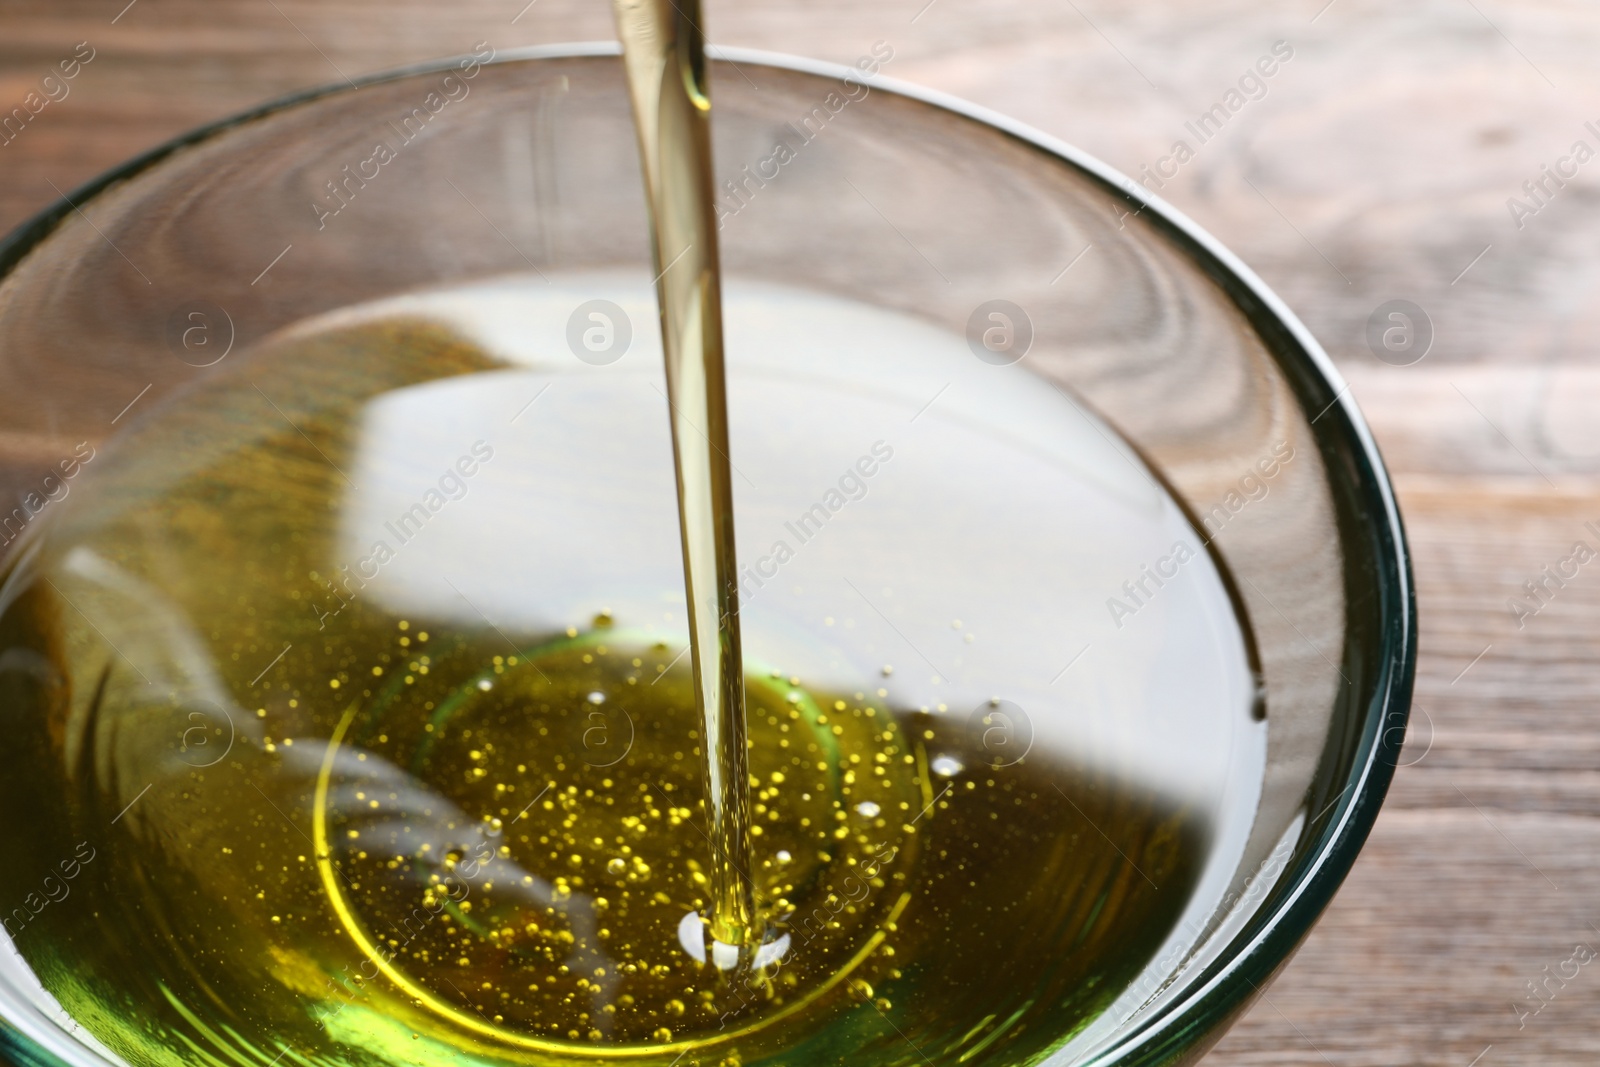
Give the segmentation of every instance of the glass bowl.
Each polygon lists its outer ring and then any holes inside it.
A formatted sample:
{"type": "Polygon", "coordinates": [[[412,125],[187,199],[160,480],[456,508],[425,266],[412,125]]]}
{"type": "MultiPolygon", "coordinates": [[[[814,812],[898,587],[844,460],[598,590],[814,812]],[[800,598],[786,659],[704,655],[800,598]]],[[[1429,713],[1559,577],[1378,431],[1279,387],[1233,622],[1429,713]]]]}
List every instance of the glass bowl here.
{"type": "MultiPolygon", "coordinates": [[[[1080,726],[1089,759],[1145,761],[1160,774],[1193,774],[1216,814],[1205,885],[1075,1023],[1005,1062],[1165,1064],[1197,1060],[1289,959],[1348,871],[1378,812],[1405,729],[1415,658],[1415,604],[1400,517],[1375,445],[1330,361],[1296,318],[1245,266],[1158,197],[1075,149],[973,106],[888,79],[894,50],[878,44],[853,69],[739,50],[714,51],[715,137],[734,382],[761,369],[740,363],[739,332],[764,329],[765,373],[845,378],[938,433],[1001,413],[1021,440],[1065,419],[1089,481],[1166,507],[1196,535],[1211,579],[1242,623],[1190,694],[1179,679],[1121,722],[1080,726]],[[1257,728],[1235,724],[1202,689],[1221,685],[1257,728]],[[807,362],[813,332],[851,357],[807,362]]],[[[24,225],[0,246],[0,427],[13,476],[43,479],[1,523],[10,572],[0,605],[21,594],[30,551],[75,515],[67,498],[219,375],[269,374],[272,343],[423,294],[428,313],[448,319],[461,285],[550,285],[545,326],[587,375],[617,364],[648,374],[653,334],[646,234],[632,129],[615,46],[596,44],[473,56],[297,96],[184,137],[95,180],[24,225]]],[[[977,693],[1015,662],[937,643],[921,586],[985,588],[1013,615],[990,627],[1060,653],[1017,700],[974,709],[996,768],[1016,766],[1091,697],[1095,635],[1052,627],[1049,603],[1022,621],[1000,586],[1076,591],[1106,633],[1121,632],[1164,585],[1141,570],[1059,577],[1048,557],[1075,558],[1073,517],[1040,511],[1046,525],[1026,530],[1021,519],[959,545],[867,536],[835,543],[857,572],[910,586],[909,606],[882,608],[876,581],[859,590],[860,644],[909,664],[891,683],[903,705],[977,693]]],[[[8,945],[0,974],[0,1041],[12,1062],[81,1065],[106,1061],[8,945]]],[[[807,601],[792,619],[762,615],[763,591],[779,566],[757,546],[743,554],[754,648],[837,601],[807,601]]],[[[516,575],[455,590],[496,631],[515,607],[516,575]]],[[[645,558],[635,570],[672,577],[674,539],[662,557],[598,527],[584,534],[614,559],[645,558]]],[[[193,752],[222,728],[203,716],[167,745],[188,769],[212,766],[193,752]]],[[[947,456],[956,517],[986,479],[947,456]]],[[[433,408],[385,408],[399,450],[433,408]]],[[[515,557],[482,523],[450,551],[515,557]]],[[[761,454],[755,435],[783,436],[775,425],[737,427],[734,457],[761,454]]],[[[838,483],[853,502],[884,456],[863,447],[859,477],[838,483]]],[[[316,400],[267,398],[273,417],[294,425],[316,400]]],[[[770,502],[742,470],[740,516],[770,502]]],[[[358,459],[357,480],[382,479],[382,464],[358,459]]],[[[1151,617],[1186,619],[1171,593],[1151,617]]],[[[257,738],[227,716],[227,744],[257,738]]],[[[515,397],[514,424],[544,393],[515,397]]],[[[804,567],[832,566],[819,548],[804,567]]]]}

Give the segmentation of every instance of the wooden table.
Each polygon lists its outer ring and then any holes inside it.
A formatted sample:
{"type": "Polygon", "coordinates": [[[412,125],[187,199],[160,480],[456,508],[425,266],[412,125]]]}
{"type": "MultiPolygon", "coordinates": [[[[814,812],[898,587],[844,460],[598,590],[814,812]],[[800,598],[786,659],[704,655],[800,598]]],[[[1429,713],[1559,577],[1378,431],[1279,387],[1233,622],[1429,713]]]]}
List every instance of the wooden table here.
{"type": "MultiPolygon", "coordinates": [[[[1277,41],[1288,41],[1294,56],[1160,191],[1248,261],[1295,308],[1339,362],[1387,454],[1410,530],[1422,618],[1416,723],[1383,815],[1346,885],[1285,975],[1205,1062],[1221,1065],[1590,1064],[1600,1061],[1600,965],[1585,967],[1535,1006],[1528,984],[1556,972],[1579,944],[1600,948],[1600,737],[1591,703],[1600,683],[1600,561],[1584,568],[1535,615],[1519,620],[1508,604],[1580,540],[1599,550],[1600,442],[1600,356],[1585,338],[1600,309],[1584,303],[1600,279],[1600,158],[1537,204],[1522,189],[1581,139],[1598,150],[1600,118],[1600,8],[1570,0],[1428,0],[1406,5],[1330,0],[1150,0],[1117,6],[1102,0],[890,0],[869,6],[835,0],[711,2],[709,20],[716,40],[849,62],[882,39],[897,51],[889,73],[969,97],[1075,143],[1131,174],[1153,163],[1277,41]],[[1367,319],[1380,304],[1401,297],[1425,308],[1437,336],[1425,360],[1403,368],[1378,361],[1365,340],[1367,319]],[[1511,211],[1513,195],[1539,211],[1511,211]]],[[[7,111],[84,40],[95,55],[57,101],[0,151],[0,227],[8,228],[79,182],[170,135],[292,89],[492,43],[496,47],[611,37],[609,4],[594,0],[133,0],[0,0],[0,105],[7,111]]]]}

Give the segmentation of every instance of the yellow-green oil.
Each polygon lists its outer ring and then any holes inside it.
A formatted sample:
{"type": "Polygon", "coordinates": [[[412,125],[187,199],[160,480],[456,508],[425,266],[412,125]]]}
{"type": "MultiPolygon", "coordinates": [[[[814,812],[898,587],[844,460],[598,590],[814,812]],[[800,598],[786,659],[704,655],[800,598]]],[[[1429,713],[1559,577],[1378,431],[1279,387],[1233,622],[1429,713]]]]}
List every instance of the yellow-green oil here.
{"type": "Polygon", "coordinates": [[[1039,756],[993,767],[961,714],[889,706],[867,677],[855,689],[822,691],[770,664],[745,663],[752,859],[744,871],[767,944],[788,943],[764,965],[721,970],[692,935],[710,902],[701,728],[681,634],[671,639],[595,609],[548,633],[393,612],[340,569],[336,531],[362,405],[394,388],[495,367],[489,356],[437,326],[398,320],[285,339],[210,377],[105,450],[19,553],[0,586],[0,698],[9,752],[0,798],[9,815],[0,904],[13,944],[75,1024],[129,1063],[218,1065],[484,1063],[1015,1063],[1035,1060],[1093,1019],[1140,973],[1188,901],[1207,847],[1202,822],[1146,789],[1039,756]]]}

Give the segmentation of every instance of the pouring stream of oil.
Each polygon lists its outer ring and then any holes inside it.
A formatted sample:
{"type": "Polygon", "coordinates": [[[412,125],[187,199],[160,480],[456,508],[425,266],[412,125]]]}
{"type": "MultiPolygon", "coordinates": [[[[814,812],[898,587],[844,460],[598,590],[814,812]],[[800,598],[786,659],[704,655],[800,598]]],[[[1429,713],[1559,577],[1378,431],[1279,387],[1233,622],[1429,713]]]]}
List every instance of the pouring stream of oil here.
{"type": "Polygon", "coordinates": [[[710,104],[705,77],[704,41],[699,0],[613,0],[635,118],[649,210],[673,440],[696,704],[703,724],[707,822],[711,847],[709,928],[713,939],[731,946],[745,946],[755,933],[755,901],[751,882],[750,801],[723,342],[719,262],[710,145],[710,104]]]}

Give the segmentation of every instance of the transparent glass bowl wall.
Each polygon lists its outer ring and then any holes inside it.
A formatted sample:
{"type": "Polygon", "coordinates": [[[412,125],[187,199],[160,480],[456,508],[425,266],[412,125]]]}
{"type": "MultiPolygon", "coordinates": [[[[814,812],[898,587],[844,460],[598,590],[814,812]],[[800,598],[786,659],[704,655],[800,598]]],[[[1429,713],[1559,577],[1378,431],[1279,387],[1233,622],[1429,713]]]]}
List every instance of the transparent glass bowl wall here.
{"type": "MultiPolygon", "coordinates": [[[[1163,990],[1104,1043],[1097,1062],[1156,1063],[1198,1056],[1292,952],[1349,867],[1381,802],[1403,729],[1414,653],[1414,609],[1398,514],[1371,440],[1316,344],[1252,275],[1194,227],[1091,159],[967,107],[837,69],[735,52],[714,63],[716,160],[724,188],[723,262],[730,278],[830,292],[969,335],[979,306],[1001,299],[1022,310],[1031,339],[1026,364],[1091,406],[1141,452],[1206,531],[1232,572],[1251,630],[1269,719],[1267,773],[1257,818],[1233,884],[1237,908],[1192,955],[1171,961],[1163,990]],[[1287,444],[1296,452],[1261,496],[1257,463],[1287,444]]],[[[638,269],[649,261],[634,138],[618,61],[605,47],[517,55],[445,84],[454,66],[406,72],[288,102],[185,139],[92,184],[17,232],[0,251],[0,415],[9,463],[21,471],[113,436],[130,403],[151,409],[199,378],[222,350],[247,358],[251,342],[314,314],[399,293],[556,265],[565,270],[638,269]],[[396,162],[374,164],[373,129],[395,122],[396,162]],[[195,310],[207,315],[209,350],[183,343],[195,310]]],[[[14,990],[7,998],[15,1054],[55,1063],[62,1036],[14,990]]]]}

